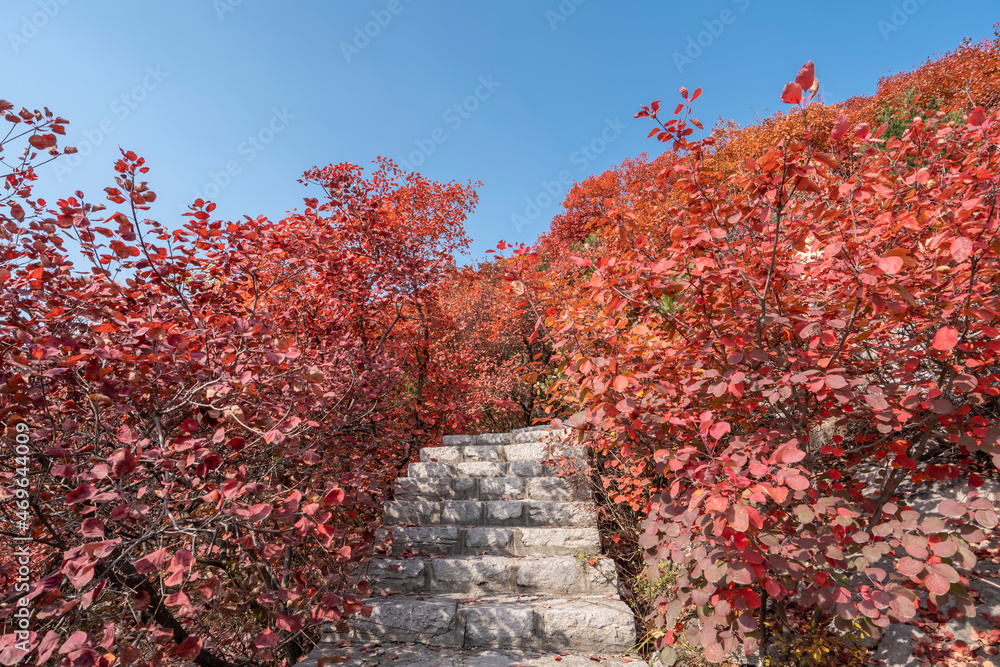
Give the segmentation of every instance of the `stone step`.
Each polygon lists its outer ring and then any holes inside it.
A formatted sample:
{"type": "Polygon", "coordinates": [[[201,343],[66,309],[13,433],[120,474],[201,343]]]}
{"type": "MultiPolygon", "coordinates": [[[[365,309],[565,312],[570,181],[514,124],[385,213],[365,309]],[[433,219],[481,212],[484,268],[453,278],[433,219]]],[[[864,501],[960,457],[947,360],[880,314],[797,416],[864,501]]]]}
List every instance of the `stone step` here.
{"type": "Polygon", "coordinates": [[[438,646],[549,650],[575,652],[625,652],[633,646],[635,639],[633,615],[625,603],[615,597],[574,597],[538,595],[467,599],[456,596],[397,596],[364,600],[372,610],[369,618],[355,617],[350,620],[351,640],[416,642],[438,646]]]}
{"type": "Polygon", "coordinates": [[[407,476],[411,478],[456,478],[461,477],[484,478],[495,478],[518,477],[526,478],[537,477],[556,476],[558,470],[557,466],[546,465],[539,461],[499,461],[495,462],[481,461],[469,461],[456,463],[428,462],[418,462],[409,464],[407,476]]]}
{"type": "Polygon", "coordinates": [[[573,527],[587,527],[597,525],[593,503],[550,501],[503,500],[493,501],[463,500],[441,501],[391,501],[384,504],[384,525],[416,525],[420,526],[441,525],[475,526],[573,527]]]}
{"type": "Polygon", "coordinates": [[[561,595],[585,595],[594,596],[617,595],[617,577],[613,561],[605,557],[579,558],[568,556],[533,558],[521,558],[497,556],[466,556],[437,558],[376,558],[368,565],[367,579],[374,594],[418,593],[422,592],[456,594],[475,596],[505,593],[509,594],[542,593],[561,595]]]}
{"type": "Polygon", "coordinates": [[[452,478],[430,478],[402,477],[397,479],[394,485],[395,499],[403,501],[471,500],[529,500],[558,501],[589,500],[591,496],[590,488],[569,478],[543,477],[521,478],[517,477],[483,478],[458,477],[452,478]]]}
{"type": "MultiPolygon", "coordinates": [[[[454,526],[422,526],[418,527],[395,527],[391,529],[394,541],[392,555],[400,555],[408,551],[447,555],[476,555],[486,553],[499,556],[552,556],[595,555],[601,552],[600,538],[596,528],[463,527],[454,526]]],[[[386,530],[381,528],[379,537],[384,538],[386,530]]]]}
{"type": "Polygon", "coordinates": [[[430,647],[419,644],[399,642],[382,642],[364,643],[358,642],[345,647],[322,644],[314,650],[306,660],[296,663],[295,667],[319,667],[321,659],[327,665],[335,665],[339,667],[554,667],[557,655],[559,667],[647,667],[646,663],[636,656],[621,656],[602,654],[561,655],[555,651],[524,651],[453,647],[449,648],[430,647]]]}
{"type": "Polygon", "coordinates": [[[455,464],[466,462],[541,461],[557,458],[584,459],[586,455],[585,449],[581,446],[562,443],[529,442],[518,444],[496,445],[474,445],[427,447],[420,449],[421,462],[435,462],[455,464]]]}

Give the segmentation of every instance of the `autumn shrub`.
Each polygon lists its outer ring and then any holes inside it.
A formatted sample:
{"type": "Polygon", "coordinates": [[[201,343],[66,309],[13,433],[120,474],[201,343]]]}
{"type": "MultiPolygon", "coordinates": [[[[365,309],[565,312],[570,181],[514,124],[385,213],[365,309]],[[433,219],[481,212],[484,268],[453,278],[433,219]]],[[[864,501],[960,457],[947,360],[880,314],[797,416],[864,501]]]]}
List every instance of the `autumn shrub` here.
{"type": "Polygon", "coordinates": [[[671,594],[660,599],[650,620],[661,632],[662,656],[669,662],[679,637],[702,647],[708,660],[719,662],[739,647],[766,655],[777,627],[784,633],[796,607],[815,610],[815,627],[877,636],[888,624],[913,619],[919,609],[954,601],[960,613],[975,615],[966,573],[977,561],[972,549],[998,523],[995,503],[977,493],[984,479],[973,467],[979,455],[1000,467],[998,404],[1000,389],[997,190],[1000,179],[1000,115],[975,108],[958,123],[914,119],[899,138],[884,139],[885,128],[852,123],[845,112],[820,127],[808,120],[815,73],[810,62],[780,95],[803,130],[746,159],[739,172],[722,169],[711,158],[714,138],[693,141],[689,112],[700,91],[685,91],[673,117],[654,102],[637,115],[657,121],[655,135],[678,155],[647,184],[642,216],[626,205],[608,205],[603,245],[574,253],[554,271],[538,270],[537,249],[521,249],[522,268],[516,279],[542,312],[541,325],[552,341],[560,379],[553,387],[555,404],[598,454],[614,450],[616,465],[604,467],[611,502],[632,504],[646,515],[640,540],[652,582],[659,578],[659,563],[669,561],[678,578],[671,594]],[[908,508],[899,486],[961,477],[972,487],[964,502],[943,501],[931,517],[908,508]],[[835,428],[828,443],[814,442],[813,435],[825,423],[835,428]],[[667,223],[653,231],[647,223],[657,218],[667,223]],[[695,622],[680,622],[691,611],[695,622]]]}
{"type": "Polygon", "coordinates": [[[215,667],[293,663],[314,645],[320,623],[338,624],[363,609],[360,598],[367,590],[357,568],[371,554],[383,497],[415,449],[458,425],[450,390],[461,385],[441,345],[448,322],[438,300],[453,252],[467,245],[461,223],[476,201],[472,185],[434,183],[381,160],[369,177],[353,164],[309,170],[302,180],[323,195],[306,199],[306,210],[276,222],[261,218],[227,223],[212,219],[214,204],[197,200],[178,230],[146,217],[156,199],[143,158],[123,150],[101,204],[79,192],[53,203],[31,196],[39,165],[72,150],[57,147],[65,121],[47,112],[19,111],[0,101],[10,128],[1,145],[9,161],[0,212],[0,408],[5,456],[0,461],[0,531],[3,535],[0,664],[123,665],[191,664],[215,667]]]}

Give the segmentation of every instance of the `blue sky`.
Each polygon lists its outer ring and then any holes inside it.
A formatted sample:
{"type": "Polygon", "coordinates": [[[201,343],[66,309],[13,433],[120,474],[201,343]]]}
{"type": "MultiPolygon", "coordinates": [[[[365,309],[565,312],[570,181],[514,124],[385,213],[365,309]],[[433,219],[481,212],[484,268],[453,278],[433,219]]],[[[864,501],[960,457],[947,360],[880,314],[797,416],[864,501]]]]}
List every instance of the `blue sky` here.
{"type": "Polygon", "coordinates": [[[171,0],[167,3],[105,0],[4,0],[0,7],[4,35],[0,55],[4,73],[0,97],[30,109],[46,106],[71,121],[66,142],[82,150],[76,161],[46,165],[38,192],[51,199],[82,189],[90,200],[99,200],[112,179],[118,144],[148,158],[150,186],[160,195],[150,215],[172,228],[180,223],[179,211],[199,195],[217,202],[222,220],[263,214],[276,219],[301,204],[308,192],[296,179],[310,166],[344,162],[368,165],[380,154],[406,163],[435,180],[482,181],[480,206],[466,225],[475,258],[501,240],[529,243],[546,230],[569,185],[658,145],[646,137],[651,124],[631,117],[640,105],[656,99],[675,102],[679,85],[705,88],[694,112],[709,127],[720,116],[746,124],[779,108],[778,93],[806,60],[814,59],[827,103],[874,92],[879,77],[915,67],[931,55],[956,48],[964,37],[989,38],[1000,13],[992,1],[880,0],[829,2],[710,0],[704,2],[565,0],[331,0],[171,0]]]}

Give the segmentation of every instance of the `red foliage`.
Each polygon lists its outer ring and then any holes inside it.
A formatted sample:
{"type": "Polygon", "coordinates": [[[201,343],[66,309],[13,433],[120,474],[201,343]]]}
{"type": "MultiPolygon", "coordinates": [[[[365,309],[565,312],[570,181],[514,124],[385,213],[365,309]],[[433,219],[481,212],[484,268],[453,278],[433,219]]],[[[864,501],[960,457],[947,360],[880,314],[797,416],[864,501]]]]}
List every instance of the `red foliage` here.
{"type": "MultiPolygon", "coordinates": [[[[8,175],[0,235],[0,338],[5,362],[0,371],[0,402],[5,444],[19,453],[0,462],[0,531],[28,548],[31,574],[21,577],[15,553],[3,554],[5,583],[0,663],[59,661],[61,665],[197,663],[208,666],[294,662],[310,645],[316,626],[362,611],[357,567],[371,552],[383,495],[414,447],[439,434],[454,413],[448,389],[457,379],[440,361],[443,319],[436,299],[454,251],[467,244],[460,224],[477,199],[471,186],[436,183],[401,173],[385,160],[367,180],[357,166],[341,165],[312,170],[302,180],[325,188],[326,198],[277,223],[261,218],[225,223],[211,219],[214,204],[196,201],[183,228],[173,231],[143,216],[157,198],[144,179],[149,167],[131,151],[115,163],[117,187],[105,188],[111,211],[77,193],[52,206],[30,197],[39,155],[30,149],[8,175]],[[31,631],[20,635],[16,610],[23,599],[31,604],[31,631]],[[83,274],[69,259],[73,245],[93,264],[83,274]]],[[[16,127],[3,146],[12,155],[20,138],[57,155],[54,136],[65,122],[47,113],[23,112],[6,117],[16,127]]]]}
{"type": "Polygon", "coordinates": [[[1000,114],[977,111],[959,125],[918,120],[889,142],[860,125],[851,146],[829,140],[829,130],[814,125],[811,104],[788,116],[802,126],[801,137],[780,141],[732,173],[715,161],[715,137],[692,142],[688,103],[678,105],[674,119],[662,120],[656,102],[638,113],[658,121],[655,135],[679,153],[648,185],[644,202],[607,205],[604,243],[569,254],[556,268],[546,268],[539,253],[523,250],[521,281],[544,314],[545,328],[557,352],[556,402],[575,406],[570,425],[583,429],[597,451],[615,451],[615,468],[603,471],[616,498],[648,512],[642,544],[653,579],[667,562],[678,571],[677,586],[653,618],[666,645],[676,640],[681,612],[694,607],[701,623],[687,630],[689,641],[704,646],[707,658],[718,662],[741,641],[749,652],[764,642],[765,599],[774,598],[779,618],[790,600],[822,610],[841,629],[862,628],[875,634],[891,622],[912,619],[920,602],[912,588],[925,589],[933,605],[954,597],[962,613],[975,614],[962,572],[976,562],[971,546],[998,523],[995,504],[973,492],[964,504],[942,502],[938,518],[918,519],[896,493],[903,482],[954,479],[971,465],[1000,464],[997,398],[1000,394],[998,188],[1000,184],[1000,114]],[[903,551],[888,570],[879,561],[896,550],[903,551]]]}

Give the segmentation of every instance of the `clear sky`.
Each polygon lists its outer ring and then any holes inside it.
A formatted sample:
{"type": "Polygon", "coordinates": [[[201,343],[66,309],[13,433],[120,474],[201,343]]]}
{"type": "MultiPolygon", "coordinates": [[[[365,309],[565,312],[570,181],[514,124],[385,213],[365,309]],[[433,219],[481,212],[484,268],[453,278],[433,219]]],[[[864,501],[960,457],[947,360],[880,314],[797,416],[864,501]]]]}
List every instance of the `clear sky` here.
{"type": "Polygon", "coordinates": [[[301,205],[308,191],[296,180],[307,167],[347,161],[368,166],[379,154],[395,159],[436,180],[482,181],[480,206],[466,225],[476,258],[500,240],[529,243],[546,230],[572,180],[578,181],[658,145],[646,137],[652,124],[632,117],[641,105],[655,99],[675,102],[679,85],[705,88],[694,113],[709,127],[720,116],[746,123],[781,107],[778,94],[806,60],[814,59],[827,103],[874,92],[878,77],[913,68],[934,54],[954,49],[966,35],[976,40],[991,36],[1000,11],[996,0],[867,0],[821,1],[709,0],[700,2],[580,0],[162,0],[2,0],[0,12],[3,27],[1,97],[32,110],[46,106],[69,120],[67,143],[81,149],[76,161],[44,167],[39,192],[52,199],[82,189],[90,200],[102,200],[119,144],[148,158],[150,186],[160,195],[150,215],[172,228],[179,223],[179,211],[199,195],[217,202],[223,220],[263,214],[275,218],[301,205]]]}

